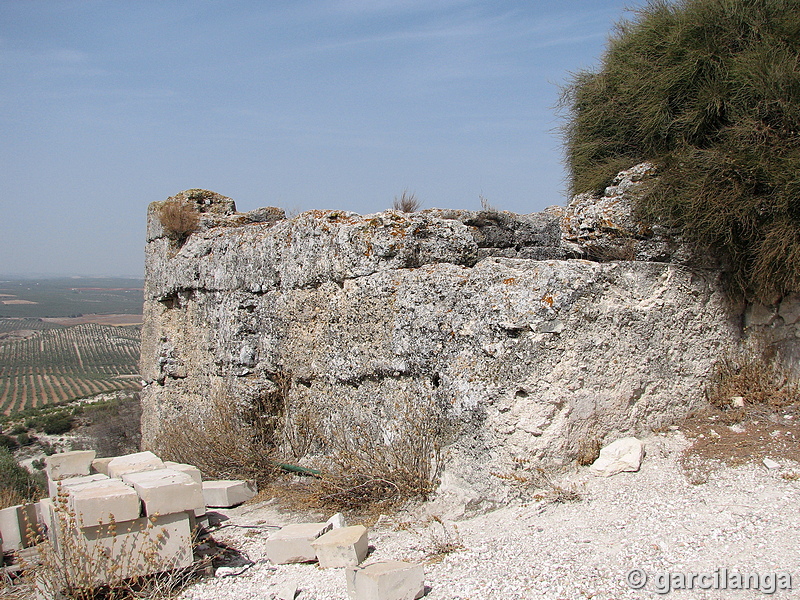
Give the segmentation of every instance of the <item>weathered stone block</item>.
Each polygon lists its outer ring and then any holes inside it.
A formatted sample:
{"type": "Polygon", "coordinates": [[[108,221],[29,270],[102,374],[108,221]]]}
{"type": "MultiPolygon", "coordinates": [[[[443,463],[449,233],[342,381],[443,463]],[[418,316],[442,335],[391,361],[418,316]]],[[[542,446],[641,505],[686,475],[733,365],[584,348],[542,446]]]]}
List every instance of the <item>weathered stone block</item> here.
{"type": "Polygon", "coordinates": [[[74,488],[68,487],[64,488],[69,495],[68,501],[70,508],[75,511],[79,526],[90,527],[103,523],[108,524],[112,519],[117,522],[137,520],[141,515],[140,500],[135,490],[118,479],[108,479],[88,483],[74,488]]]}
{"type": "Polygon", "coordinates": [[[98,481],[109,480],[108,476],[99,473],[89,475],[67,478],[56,481],[48,480],[48,492],[50,497],[52,498],[58,495],[60,489],[62,493],[66,493],[67,488],[76,489],[92,482],[98,481]]]}
{"type": "Polygon", "coordinates": [[[639,470],[644,453],[644,447],[641,441],[633,437],[626,437],[615,441],[600,450],[599,458],[589,467],[592,473],[599,476],[608,477],[623,472],[634,472],[639,470]]]}
{"type": "Polygon", "coordinates": [[[83,451],[74,451],[50,455],[45,460],[45,470],[49,480],[55,481],[67,477],[89,475],[92,461],[96,455],[95,450],[87,450],[83,451]]]}
{"type": "Polygon", "coordinates": [[[265,555],[273,564],[284,564],[317,561],[316,552],[311,543],[331,527],[325,523],[305,523],[288,525],[271,535],[265,544],[265,555]]]}
{"type": "Polygon", "coordinates": [[[202,482],[202,489],[205,500],[206,507],[227,508],[240,504],[255,496],[257,492],[256,483],[242,480],[216,480],[202,482]]]}
{"type": "Polygon", "coordinates": [[[422,597],[425,593],[424,582],[424,569],[423,565],[396,561],[387,561],[374,563],[361,567],[347,567],[346,572],[348,595],[354,600],[414,600],[422,597]]]}
{"type": "Polygon", "coordinates": [[[108,464],[108,475],[111,477],[120,478],[127,473],[131,473],[165,468],[164,463],[152,452],[147,451],[113,458],[108,464]]]}
{"type": "Polygon", "coordinates": [[[143,502],[146,515],[161,515],[177,513],[192,510],[197,517],[205,513],[205,505],[201,484],[196,481],[187,473],[167,468],[155,470],[123,474],[122,481],[132,486],[143,502]]]}
{"type": "Polygon", "coordinates": [[[338,567],[357,566],[364,560],[368,551],[368,533],[366,528],[361,525],[332,529],[310,543],[315,551],[320,567],[325,568],[338,567]]]}
{"type": "Polygon", "coordinates": [[[50,498],[44,498],[37,503],[36,508],[38,521],[42,530],[46,534],[53,544],[55,551],[58,551],[58,541],[54,532],[57,530],[57,525],[54,501],[50,498]]]}
{"type": "MultiPolygon", "coordinates": [[[[78,547],[85,548],[89,556],[107,555],[109,564],[119,565],[113,575],[117,578],[125,578],[191,566],[193,560],[189,516],[185,513],[158,516],[152,520],[148,518],[141,518],[123,523],[117,523],[114,531],[107,526],[85,527],[76,532],[78,547]]],[[[103,583],[108,574],[105,568],[98,573],[98,583],[103,583]]]]}
{"type": "Polygon", "coordinates": [[[201,471],[196,466],[188,464],[184,464],[171,461],[163,461],[166,468],[172,469],[186,473],[192,477],[197,483],[202,485],[203,481],[201,471]]]}
{"type": "Polygon", "coordinates": [[[30,546],[29,542],[28,533],[35,531],[38,521],[35,504],[26,504],[24,505],[17,505],[0,510],[0,538],[2,538],[2,543],[4,551],[15,550],[19,550],[30,546]]]}
{"type": "Polygon", "coordinates": [[[91,464],[91,468],[92,472],[108,475],[108,464],[116,457],[105,457],[103,458],[97,458],[93,460],[91,464]]]}

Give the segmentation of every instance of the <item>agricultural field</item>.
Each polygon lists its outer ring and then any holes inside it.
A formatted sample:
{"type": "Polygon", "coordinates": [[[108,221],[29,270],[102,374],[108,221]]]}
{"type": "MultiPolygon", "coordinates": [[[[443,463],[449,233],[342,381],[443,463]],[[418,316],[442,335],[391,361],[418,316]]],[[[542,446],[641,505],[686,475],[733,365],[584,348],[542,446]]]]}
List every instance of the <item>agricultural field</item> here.
{"type": "Polygon", "coordinates": [[[87,315],[141,315],[143,300],[143,280],[126,278],[94,278],[78,277],[76,278],[42,279],[0,279],[0,318],[77,318],[87,315]]]}
{"type": "Polygon", "coordinates": [[[0,412],[7,415],[24,409],[56,402],[61,402],[115,390],[140,390],[138,366],[140,339],[140,326],[114,326],[96,323],[88,323],[66,326],[36,318],[22,318],[16,319],[0,318],[0,412]]]}

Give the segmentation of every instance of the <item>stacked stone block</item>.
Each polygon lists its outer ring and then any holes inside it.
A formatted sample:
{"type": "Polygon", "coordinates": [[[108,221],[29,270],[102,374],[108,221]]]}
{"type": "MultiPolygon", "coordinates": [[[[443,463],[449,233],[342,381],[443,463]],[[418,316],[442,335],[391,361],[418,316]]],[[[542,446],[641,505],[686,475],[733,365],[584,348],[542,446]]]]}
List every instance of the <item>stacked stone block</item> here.
{"type": "MultiPolygon", "coordinates": [[[[163,461],[151,452],[141,452],[123,456],[97,459],[93,450],[58,453],[46,459],[49,497],[37,503],[0,510],[0,536],[3,542],[2,550],[20,552],[36,540],[29,532],[44,531],[58,552],[73,547],[114,565],[114,576],[124,578],[187,566],[193,562],[192,540],[194,527],[206,513],[205,485],[215,506],[229,507],[253,497],[256,492],[254,484],[242,481],[203,482],[200,470],[191,465],[163,461]]],[[[107,583],[100,572],[96,584],[107,583]]]]}

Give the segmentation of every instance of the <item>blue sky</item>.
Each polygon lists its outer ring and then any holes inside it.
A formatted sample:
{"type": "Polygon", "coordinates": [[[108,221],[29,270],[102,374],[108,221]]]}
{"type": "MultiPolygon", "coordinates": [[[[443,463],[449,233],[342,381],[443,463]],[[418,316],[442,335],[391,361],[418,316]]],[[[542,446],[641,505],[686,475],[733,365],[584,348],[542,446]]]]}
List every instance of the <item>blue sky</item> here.
{"type": "Polygon", "coordinates": [[[481,194],[499,209],[525,213],[566,202],[566,182],[555,101],[570,72],[597,65],[612,26],[626,15],[626,0],[503,1],[437,0],[202,1],[94,0],[86,1],[0,0],[0,273],[142,275],[146,204],[189,188],[207,188],[236,199],[238,210],[277,205],[295,212],[316,208],[352,210],[364,214],[386,209],[405,189],[416,193],[426,207],[478,209],[481,194]]]}

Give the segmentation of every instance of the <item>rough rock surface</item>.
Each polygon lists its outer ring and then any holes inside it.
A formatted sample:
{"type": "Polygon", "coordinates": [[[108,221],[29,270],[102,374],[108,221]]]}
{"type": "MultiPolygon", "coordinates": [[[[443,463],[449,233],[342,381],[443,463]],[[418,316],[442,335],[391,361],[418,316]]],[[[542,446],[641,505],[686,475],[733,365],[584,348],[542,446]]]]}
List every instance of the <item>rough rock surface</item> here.
{"type": "MultiPolygon", "coordinates": [[[[552,210],[538,214],[433,210],[410,214],[391,211],[364,216],[340,211],[310,211],[286,220],[277,208],[236,214],[228,198],[205,192],[199,228],[179,247],[162,231],[155,202],[149,212],[141,370],[144,381],[143,443],[152,447],[166,421],[202,412],[214,393],[225,393],[241,403],[259,398],[288,377],[288,404],[309,407],[322,432],[345,431],[354,420],[367,425],[375,444],[390,444],[398,436],[396,422],[436,411],[452,424],[445,470],[484,496],[503,497],[498,475],[509,471],[519,458],[569,462],[587,439],[609,440],[672,422],[702,398],[702,384],[716,357],[739,337],[740,326],[725,304],[716,272],[665,262],[678,251],[637,253],[638,260],[593,261],[571,258],[580,254],[570,231],[588,232],[575,224],[579,213],[589,221],[588,210],[552,210]]],[[[616,186],[628,190],[636,184],[630,175],[616,186]]]]}

